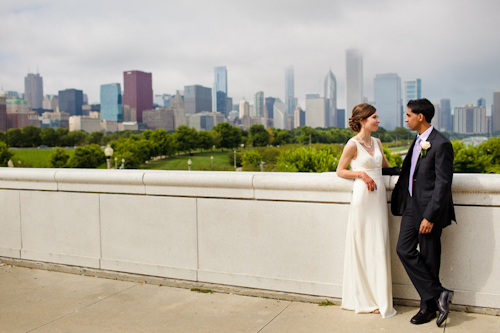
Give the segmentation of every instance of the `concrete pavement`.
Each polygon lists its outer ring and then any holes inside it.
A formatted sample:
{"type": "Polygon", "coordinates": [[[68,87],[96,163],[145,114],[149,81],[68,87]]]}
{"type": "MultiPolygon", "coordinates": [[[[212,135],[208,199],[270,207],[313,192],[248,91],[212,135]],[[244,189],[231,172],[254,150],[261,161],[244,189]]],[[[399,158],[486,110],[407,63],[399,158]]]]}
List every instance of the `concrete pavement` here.
{"type": "Polygon", "coordinates": [[[434,322],[418,326],[412,325],[408,322],[418,309],[413,307],[396,306],[398,314],[386,320],[375,314],[356,314],[350,311],[341,310],[339,306],[320,306],[316,304],[219,293],[203,293],[185,289],[78,275],[0,264],[0,332],[168,332],[382,332],[500,332],[500,317],[473,313],[451,312],[446,327],[438,328],[434,322]]]}

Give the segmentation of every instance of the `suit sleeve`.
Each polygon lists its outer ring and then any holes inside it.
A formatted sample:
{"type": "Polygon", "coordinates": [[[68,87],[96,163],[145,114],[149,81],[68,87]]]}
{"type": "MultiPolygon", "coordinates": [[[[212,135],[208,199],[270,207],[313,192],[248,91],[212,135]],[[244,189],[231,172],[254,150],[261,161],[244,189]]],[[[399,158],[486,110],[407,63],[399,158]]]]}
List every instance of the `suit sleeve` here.
{"type": "Polygon", "coordinates": [[[430,201],[423,214],[423,218],[424,218],[433,223],[438,223],[441,216],[450,199],[451,193],[451,187],[453,175],[453,165],[454,155],[452,146],[449,141],[444,141],[437,149],[435,156],[435,187],[430,201]]]}

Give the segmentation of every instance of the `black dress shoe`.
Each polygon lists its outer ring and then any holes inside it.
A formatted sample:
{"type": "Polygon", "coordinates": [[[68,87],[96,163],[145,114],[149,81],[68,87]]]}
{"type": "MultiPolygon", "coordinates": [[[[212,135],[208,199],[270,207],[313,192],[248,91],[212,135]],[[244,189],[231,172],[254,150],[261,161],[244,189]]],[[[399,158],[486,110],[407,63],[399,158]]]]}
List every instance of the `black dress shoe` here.
{"type": "Polygon", "coordinates": [[[443,291],[442,291],[437,301],[438,311],[439,309],[439,314],[436,323],[438,327],[446,320],[449,313],[449,306],[451,303],[453,298],[454,292],[450,290],[445,290],[443,291]]]}
{"type": "Polygon", "coordinates": [[[420,309],[420,311],[412,318],[411,318],[410,322],[417,325],[427,323],[431,321],[432,319],[436,317],[436,311],[430,311],[426,309],[420,309]]]}

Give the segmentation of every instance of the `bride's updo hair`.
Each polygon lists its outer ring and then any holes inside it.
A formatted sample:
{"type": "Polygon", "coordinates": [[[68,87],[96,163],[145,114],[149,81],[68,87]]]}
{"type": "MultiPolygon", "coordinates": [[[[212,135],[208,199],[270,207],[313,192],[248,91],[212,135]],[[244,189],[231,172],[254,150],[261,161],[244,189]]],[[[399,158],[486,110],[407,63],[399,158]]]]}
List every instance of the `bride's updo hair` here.
{"type": "Polygon", "coordinates": [[[363,104],[356,105],[353,109],[351,118],[349,118],[349,125],[352,130],[358,133],[361,129],[361,120],[367,119],[368,118],[376,112],[376,108],[371,105],[366,103],[361,103],[363,104]]]}

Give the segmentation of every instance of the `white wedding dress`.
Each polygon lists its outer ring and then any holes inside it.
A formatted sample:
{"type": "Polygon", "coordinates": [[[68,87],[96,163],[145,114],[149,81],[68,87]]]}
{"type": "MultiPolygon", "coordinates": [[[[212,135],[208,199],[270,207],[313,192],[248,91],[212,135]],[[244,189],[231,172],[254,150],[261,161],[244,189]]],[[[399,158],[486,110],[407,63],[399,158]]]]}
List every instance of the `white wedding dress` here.
{"type": "Polygon", "coordinates": [[[355,311],[357,313],[368,313],[378,309],[383,318],[387,318],[396,314],[393,304],[392,289],[389,234],[388,225],[388,213],[386,195],[386,189],[382,179],[382,154],[377,143],[372,137],[371,142],[375,147],[374,157],[370,155],[357,140],[353,139],[357,147],[357,157],[350,162],[352,171],[364,171],[376,182],[377,190],[369,191],[362,179],[356,178],[354,183],[347,230],[344,267],[342,301],[342,308],[355,311]]]}

